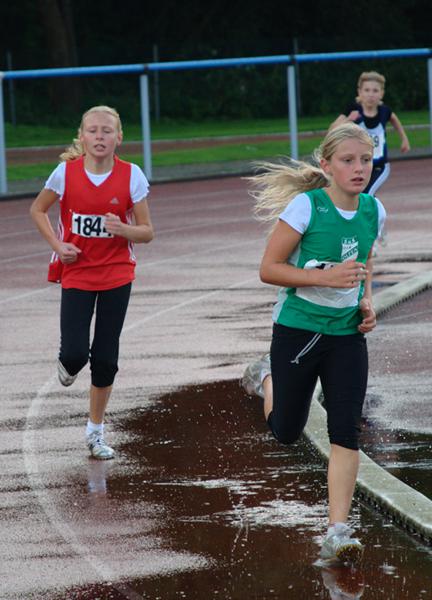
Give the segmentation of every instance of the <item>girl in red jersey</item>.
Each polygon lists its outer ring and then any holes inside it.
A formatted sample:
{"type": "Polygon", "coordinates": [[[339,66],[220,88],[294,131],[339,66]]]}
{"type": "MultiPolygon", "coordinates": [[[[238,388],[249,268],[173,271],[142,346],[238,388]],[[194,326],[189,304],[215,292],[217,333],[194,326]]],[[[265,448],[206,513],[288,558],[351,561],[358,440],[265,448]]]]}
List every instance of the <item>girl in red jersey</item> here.
{"type": "Polygon", "coordinates": [[[59,380],[65,386],[70,386],[89,359],[91,371],[90,407],[86,433],[87,444],[93,458],[109,459],[114,457],[114,451],[104,442],[103,425],[105,412],[118,366],[119,340],[129,300],[136,262],[133,252],[133,243],[147,243],[153,239],[153,229],[147,204],[148,182],[140,168],[136,165],[122,161],[114,154],[122,139],[122,128],[119,114],[108,106],[94,106],[84,113],[78,131],[78,137],[60,157],[62,161],[52,173],[30,208],[31,215],[42,235],[53,249],[48,279],[62,284],[60,320],[61,336],[58,369],[59,380]],[[49,220],[48,209],[58,201],[61,205],[57,236],[49,220]],[[90,323],[95,312],[94,336],[90,347],[90,323]]]}

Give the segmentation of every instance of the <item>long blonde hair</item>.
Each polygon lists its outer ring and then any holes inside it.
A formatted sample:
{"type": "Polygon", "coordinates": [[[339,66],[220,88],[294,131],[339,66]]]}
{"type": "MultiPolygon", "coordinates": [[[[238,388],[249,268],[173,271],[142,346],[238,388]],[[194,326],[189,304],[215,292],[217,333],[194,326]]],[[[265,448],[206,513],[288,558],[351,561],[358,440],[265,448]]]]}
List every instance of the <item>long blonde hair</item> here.
{"type": "Polygon", "coordinates": [[[74,160],[80,157],[84,154],[84,149],[80,140],[84,125],[84,121],[87,116],[93,113],[100,112],[104,112],[109,114],[115,118],[117,122],[117,127],[120,134],[122,133],[122,126],[119,114],[114,108],[103,105],[97,105],[99,106],[94,106],[87,110],[82,116],[80,125],[77,132],[77,137],[73,139],[72,144],[66,148],[64,152],[60,154],[60,161],[74,160]]]}
{"type": "Polygon", "coordinates": [[[369,146],[373,151],[373,143],[367,132],[356,124],[350,122],[337,126],[329,131],[318,148],[313,153],[311,163],[291,160],[287,163],[279,163],[261,162],[256,164],[257,170],[262,171],[251,177],[246,178],[256,189],[251,190],[250,194],[255,200],[253,211],[258,220],[271,223],[275,225],[280,214],[297,194],[315,189],[330,186],[330,181],[319,165],[322,158],[329,161],[340,143],[348,139],[355,139],[369,146]]]}

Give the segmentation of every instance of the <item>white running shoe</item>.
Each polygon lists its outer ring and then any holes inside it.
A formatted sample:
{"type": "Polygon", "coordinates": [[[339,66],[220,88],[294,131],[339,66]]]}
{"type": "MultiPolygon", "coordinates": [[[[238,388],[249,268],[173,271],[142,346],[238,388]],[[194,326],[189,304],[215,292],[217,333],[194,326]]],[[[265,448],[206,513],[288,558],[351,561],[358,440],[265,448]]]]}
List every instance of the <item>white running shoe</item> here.
{"type": "Polygon", "coordinates": [[[59,359],[57,363],[57,368],[58,378],[60,382],[63,386],[67,387],[73,384],[76,379],[78,374],[72,375],[69,374],[59,359]]]}
{"type": "Polygon", "coordinates": [[[266,376],[271,375],[270,358],[270,354],[267,353],[256,361],[248,365],[248,366],[244,372],[241,382],[242,386],[249,396],[256,395],[264,399],[264,393],[262,383],[266,376]]]}
{"type": "Polygon", "coordinates": [[[115,453],[113,449],[107,445],[103,438],[103,434],[99,432],[94,432],[87,436],[87,444],[90,451],[91,456],[96,459],[103,460],[108,460],[114,458],[115,453]]]}
{"type": "Polygon", "coordinates": [[[320,554],[321,559],[328,560],[333,560],[337,559],[343,563],[349,563],[354,564],[361,561],[363,554],[364,548],[360,541],[356,538],[352,538],[353,529],[344,523],[338,523],[330,527],[323,542],[320,554]]]}

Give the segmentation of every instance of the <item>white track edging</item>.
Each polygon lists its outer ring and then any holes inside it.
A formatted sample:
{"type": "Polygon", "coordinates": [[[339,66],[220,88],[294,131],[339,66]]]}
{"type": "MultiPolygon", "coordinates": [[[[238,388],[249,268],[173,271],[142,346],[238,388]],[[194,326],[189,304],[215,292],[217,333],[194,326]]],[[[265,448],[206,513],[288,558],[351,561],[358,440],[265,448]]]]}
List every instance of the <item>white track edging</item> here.
{"type": "MultiPolygon", "coordinates": [[[[419,534],[427,543],[432,544],[432,500],[407,485],[378,465],[364,453],[360,450],[360,467],[357,482],[357,492],[358,496],[381,510],[397,523],[409,531],[419,534]]],[[[432,270],[397,284],[388,289],[381,292],[374,297],[374,304],[377,314],[382,313],[413,296],[427,289],[432,287],[432,270]]],[[[305,430],[305,434],[323,457],[328,459],[330,451],[326,422],[326,413],[319,400],[322,390],[319,381],[314,392],[309,418],[305,430]]]]}

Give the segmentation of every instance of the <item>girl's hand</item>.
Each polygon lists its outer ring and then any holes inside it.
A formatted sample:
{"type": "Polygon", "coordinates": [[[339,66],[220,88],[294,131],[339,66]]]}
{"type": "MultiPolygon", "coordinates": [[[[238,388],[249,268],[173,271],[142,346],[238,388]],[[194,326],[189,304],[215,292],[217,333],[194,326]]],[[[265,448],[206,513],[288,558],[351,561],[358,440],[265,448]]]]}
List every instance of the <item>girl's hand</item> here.
{"type": "Polygon", "coordinates": [[[74,262],[77,260],[78,256],[81,252],[79,248],[72,243],[60,242],[59,249],[55,250],[59,257],[60,261],[64,264],[69,264],[74,262]]]}
{"type": "Polygon", "coordinates": [[[368,273],[363,263],[357,262],[353,260],[349,260],[322,271],[322,282],[316,285],[328,287],[345,288],[353,288],[359,285],[361,281],[365,280],[368,273]]]}
{"type": "Polygon", "coordinates": [[[359,304],[359,308],[363,318],[362,322],[359,324],[358,328],[359,332],[363,333],[367,333],[371,331],[375,328],[376,324],[376,314],[373,308],[372,303],[369,299],[363,298],[362,299],[359,304]]]}
{"type": "Polygon", "coordinates": [[[402,153],[406,153],[410,151],[410,144],[408,140],[409,139],[404,139],[401,144],[401,145],[400,149],[402,153]]]}
{"type": "Polygon", "coordinates": [[[349,119],[347,120],[353,121],[353,122],[357,120],[360,116],[360,112],[358,110],[354,110],[350,112],[347,118],[349,119]]]}
{"type": "Polygon", "coordinates": [[[105,228],[107,232],[113,235],[124,236],[124,230],[125,224],[121,220],[119,216],[112,213],[107,213],[105,216],[105,228]]]}

